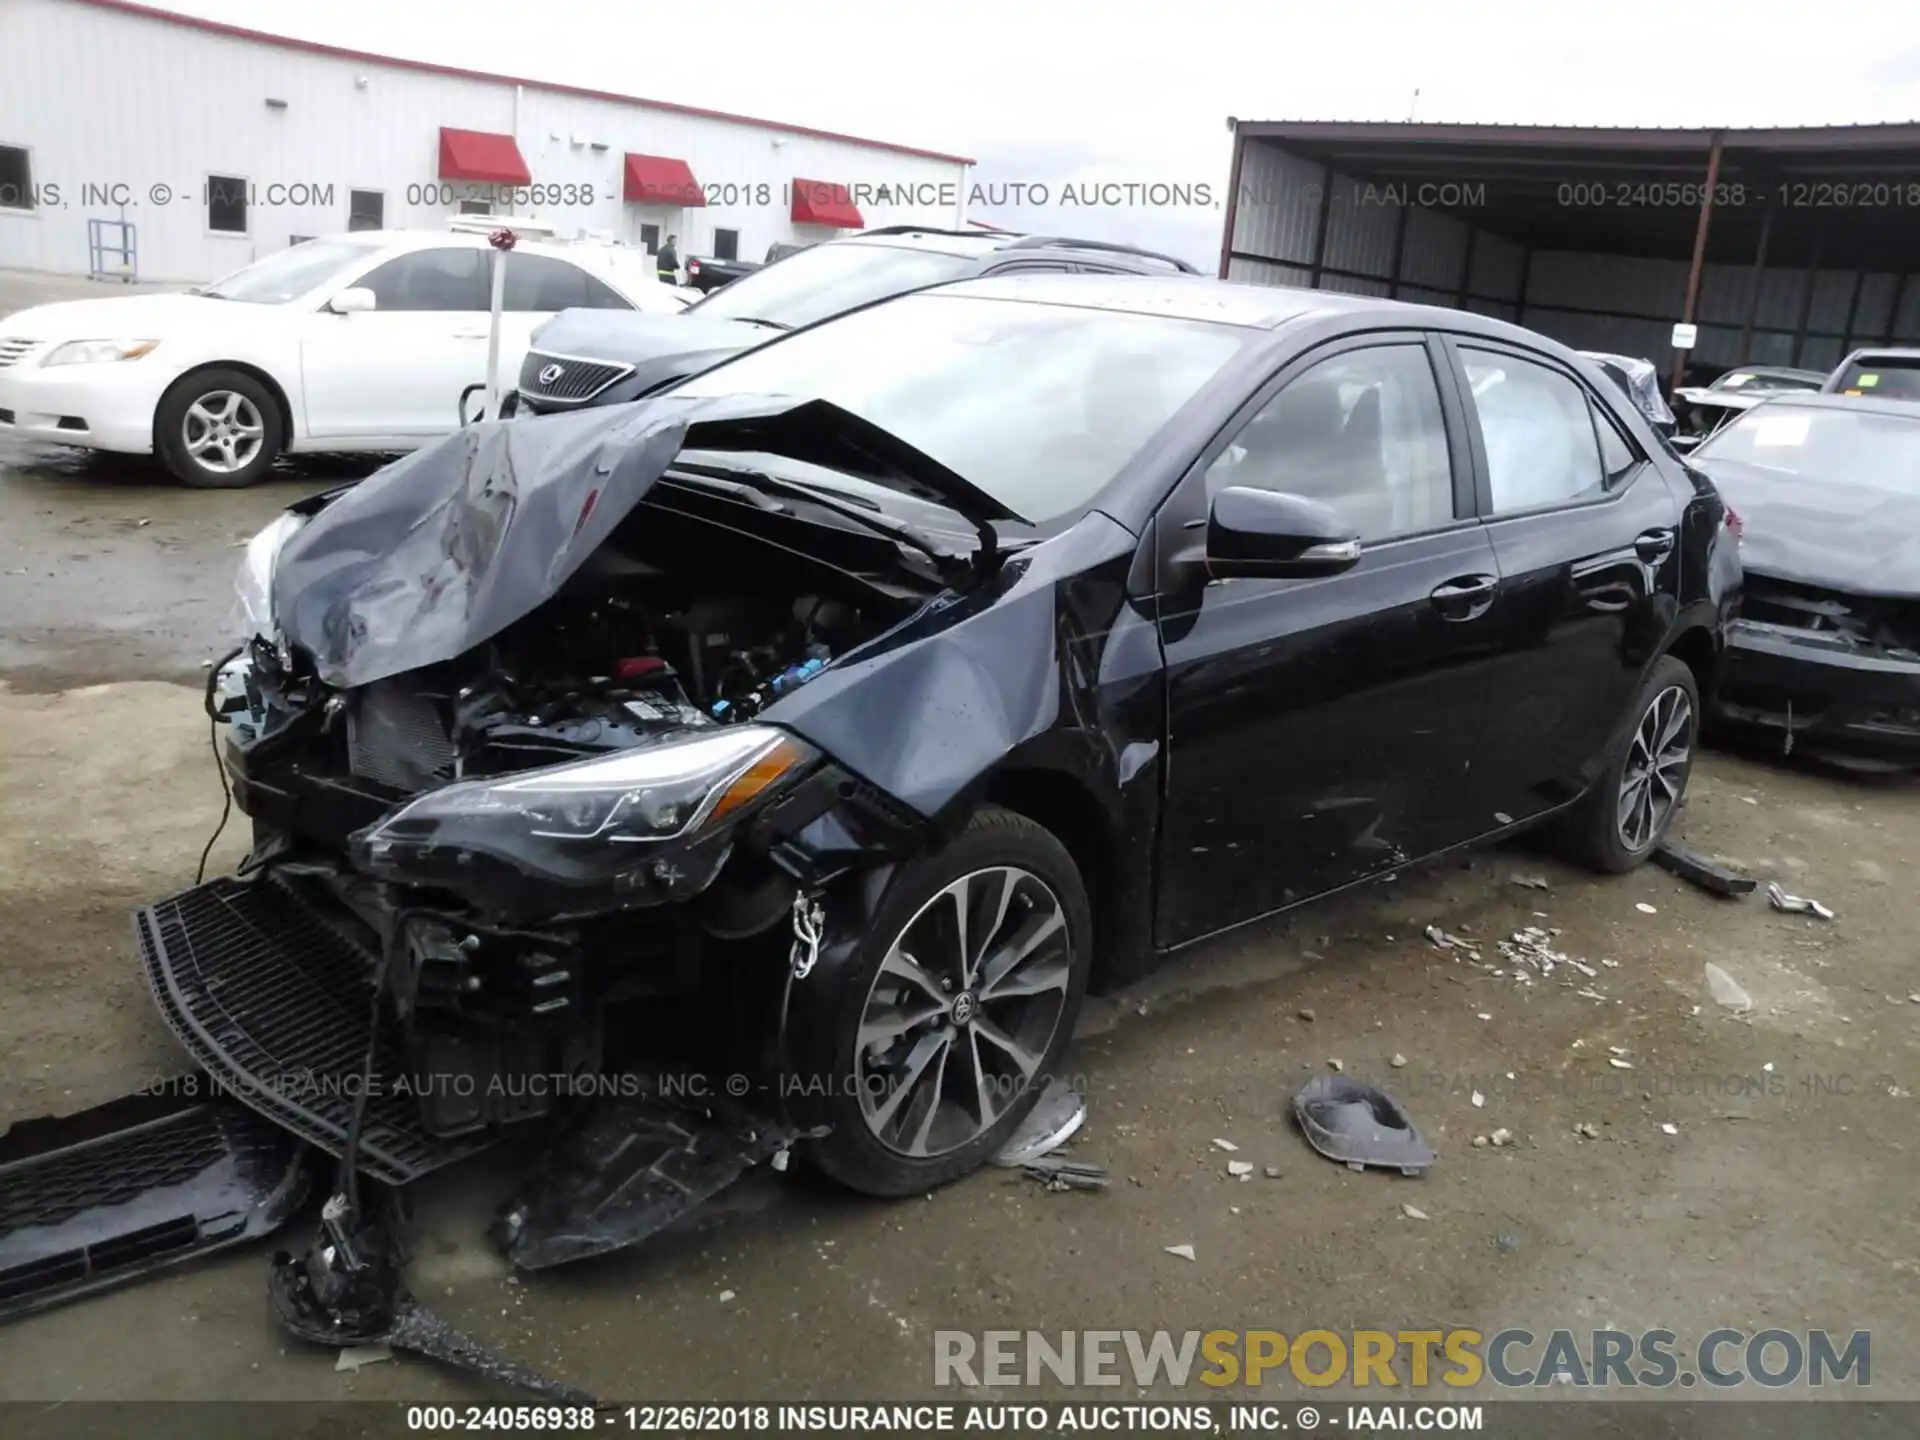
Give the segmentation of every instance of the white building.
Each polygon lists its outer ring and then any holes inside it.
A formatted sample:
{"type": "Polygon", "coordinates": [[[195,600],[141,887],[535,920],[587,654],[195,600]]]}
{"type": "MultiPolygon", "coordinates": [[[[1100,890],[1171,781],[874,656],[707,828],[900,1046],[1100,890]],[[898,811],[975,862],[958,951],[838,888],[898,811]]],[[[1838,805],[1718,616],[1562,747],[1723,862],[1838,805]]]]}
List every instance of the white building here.
{"type": "Polygon", "coordinates": [[[761,260],[774,242],[828,239],[843,230],[899,223],[964,224],[970,159],[698,108],[402,60],[254,32],[117,0],[3,0],[0,12],[0,266],[73,273],[118,272],[127,250],[140,280],[207,281],[302,238],[349,229],[441,227],[457,212],[540,218],[564,236],[590,233],[649,248],[667,233],[679,236],[679,254],[761,260]]]}

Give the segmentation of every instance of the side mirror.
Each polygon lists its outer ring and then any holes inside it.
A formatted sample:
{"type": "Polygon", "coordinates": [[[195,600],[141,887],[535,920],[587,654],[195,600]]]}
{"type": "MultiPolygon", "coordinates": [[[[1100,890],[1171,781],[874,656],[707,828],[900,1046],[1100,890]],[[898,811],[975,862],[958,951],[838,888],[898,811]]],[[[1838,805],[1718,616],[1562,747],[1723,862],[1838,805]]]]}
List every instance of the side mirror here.
{"type": "Polygon", "coordinates": [[[1349,569],[1361,558],[1361,539],[1352,525],[1326,506],[1298,495],[1245,487],[1227,487],[1214,496],[1207,525],[1206,564],[1210,578],[1304,578],[1337,574],[1349,569]]]}
{"type": "Polygon", "coordinates": [[[371,312],[377,308],[377,299],[373,290],[363,287],[351,287],[340,291],[331,298],[326,307],[330,312],[342,315],[371,312]]]}

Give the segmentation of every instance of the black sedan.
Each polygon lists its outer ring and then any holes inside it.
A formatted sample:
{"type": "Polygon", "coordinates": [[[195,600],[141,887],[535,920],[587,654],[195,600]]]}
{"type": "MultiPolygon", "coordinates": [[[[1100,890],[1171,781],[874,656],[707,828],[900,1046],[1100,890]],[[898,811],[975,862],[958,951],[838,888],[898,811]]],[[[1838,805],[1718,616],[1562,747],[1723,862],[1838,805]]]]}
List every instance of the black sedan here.
{"type": "Polygon", "coordinates": [[[1747,412],[1694,454],[1742,520],[1746,578],[1740,618],[1730,628],[1727,664],[1714,711],[1726,726],[1775,736],[1782,746],[1853,766],[1920,765],[1920,402],[1821,395],[1775,398],[1747,412]]]}
{"type": "Polygon", "coordinates": [[[911,1194],[964,1174],[998,1151],[1059,1065],[1087,986],[1115,986],[1193,942],[1439,854],[1548,821],[1596,868],[1623,872],[1653,851],[1683,797],[1701,702],[1720,658],[1733,537],[1714,489],[1667,454],[1625,396],[1575,354],[1519,327],[1456,311],[1191,278],[1051,276],[972,280],[869,307],[783,338],[636,404],[470,428],[277,522],[246,560],[257,636],[210,683],[235,799],[256,826],[247,879],[220,879],[144,909],[138,922],[165,1020],[232,1094],[384,1181],[401,1184],[507,1134],[550,1125],[563,1153],[541,1164],[503,1233],[516,1262],[539,1266],[633,1241],[748,1166],[787,1148],[863,1192],[911,1194]],[[315,1092],[282,1074],[358,1073],[353,1017],[376,1014],[364,1064],[412,1083],[315,1092]],[[624,1079],[690,1065],[729,1084],[624,1087],[624,1079]],[[612,1094],[620,1103],[566,1129],[558,1121],[612,1094]]]}

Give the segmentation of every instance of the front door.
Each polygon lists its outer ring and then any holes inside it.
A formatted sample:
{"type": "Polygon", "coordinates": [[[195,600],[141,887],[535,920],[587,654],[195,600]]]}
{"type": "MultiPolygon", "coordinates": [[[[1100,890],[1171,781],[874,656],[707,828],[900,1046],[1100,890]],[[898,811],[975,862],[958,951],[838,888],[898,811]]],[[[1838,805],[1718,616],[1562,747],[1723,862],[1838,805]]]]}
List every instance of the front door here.
{"type": "Polygon", "coordinates": [[[309,318],[301,344],[308,434],[316,439],[414,441],[450,432],[459,426],[458,401],[464,386],[485,378],[489,315],[489,251],[478,247],[444,247],[408,252],[379,266],[354,283],[374,293],[376,309],[342,316],[323,311],[309,318]]]}
{"type": "Polygon", "coordinates": [[[1578,796],[1595,777],[1677,610],[1679,501],[1637,445],[1581,380],[1546,356],[1463,338],[1450,347],[1458,360],[1479,474],[1480,500],[1500,577],[1496,608],[1501,656],[1492,685],[1499,698],[1491,710],[1469,809],[1485,830],[1530,818],[1578,796]]]}
{"type": "Polygon", "coordinates": [[[1155,528],[1162,547],[1188,545],[1204,530],[1205,499],[1227,485],[1268,487],[1320,500],[1350,519],[1365,543],[1361,561],[1344,575],[1316,579],[1207,581],[1197,567],[1168,567],[1159,600],[1168,696],[1168,759],[1157,941],[1174,945],[1406,863],[1461,838],[1459,812],[1484,717],[1495,620],[1493,548],[1472,513],[1470,462],[1456,395],[1435,383],[1439,345],[1405,333],[1339,342],[1287,367],[1245,413],[1244,422],[1174,494],[1155,528]]]}

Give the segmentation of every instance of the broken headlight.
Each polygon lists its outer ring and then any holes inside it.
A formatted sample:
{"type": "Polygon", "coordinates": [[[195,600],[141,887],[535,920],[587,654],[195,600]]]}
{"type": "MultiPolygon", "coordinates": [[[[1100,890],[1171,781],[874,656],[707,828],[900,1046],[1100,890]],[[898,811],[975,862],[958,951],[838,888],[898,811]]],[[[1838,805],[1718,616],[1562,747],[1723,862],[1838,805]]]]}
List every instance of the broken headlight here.
{"type": "Polygon", "coordinates": [[[532,880],[537,886],[612,887],[621,903],[651,903],[688,897],[709,885],[729,852],[732,823],[809,770],[818,752],[780,729],[742,725],[497,779],[457,782],[425,794],[353,837],[354,862],[361,870],[390,880],[455,889],[486,908],[528,908],[509,894],[532,880]]]}
{"type": "Polygon", "coordinates": [[[242,639],[258,636],[271,640],[275,638],[271,601],[271,588],[275,564],[284,545],[305,523],[307,517],[286,511],[248,541],[235,581],[235,604],[232,628],[242,639]]]}

